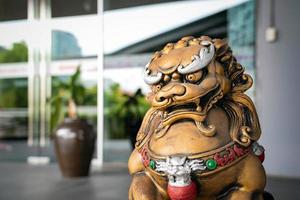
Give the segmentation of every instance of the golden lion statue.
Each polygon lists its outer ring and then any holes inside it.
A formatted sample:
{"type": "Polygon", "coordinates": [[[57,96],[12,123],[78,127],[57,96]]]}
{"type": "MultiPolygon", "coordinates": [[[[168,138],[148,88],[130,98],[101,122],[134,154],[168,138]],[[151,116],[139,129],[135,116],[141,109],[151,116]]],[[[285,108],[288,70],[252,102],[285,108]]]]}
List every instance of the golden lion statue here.
{"type": "Polygon", "coordinates": [[[132,182],[129,191],[129,200],[193,200],[197,199],[206,200],[226,199],[237,200],[264,199],[264,189],[266,182],[266,177],[262,162],[264,158],[264,149],[256,142],[261,134],[260,126],[254,104],[244,92],[252,86],[252,78],[244,72],[244,68],[238,63],[226,41],[219,39],[212,39],[206,36],[198,38],[185,37],[175,43],[169,43],[160,51],[155,53],[145,69],[144,78],[145,82],[150,85],[152,90],[147,97],[152,106],[145,116],[136,139],[135,149],[129,159],[129,171],[132,176],[132,182]]]}

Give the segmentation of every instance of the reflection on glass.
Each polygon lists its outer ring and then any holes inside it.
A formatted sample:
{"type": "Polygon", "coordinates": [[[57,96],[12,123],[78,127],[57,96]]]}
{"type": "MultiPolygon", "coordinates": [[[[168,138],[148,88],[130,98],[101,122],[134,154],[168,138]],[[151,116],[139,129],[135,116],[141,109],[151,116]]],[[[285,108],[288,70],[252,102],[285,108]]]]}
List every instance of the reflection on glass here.
{"type": "Polygon", "coordinates": [[[1,0],[0,3],[0,21],[16,20],[21,19],[26,19],[27,17],[27,1],[25,0],[1,0]]]}
{"type": "MultiPolygon", "coordinates": [[[[97,20],[97,0],[66,0],[62,1],[58,0],[44,1],[36,0],[0,0],[0,84],[0,139],[8,137],[27,137],[28,133],[28,103],[31,119],[29,129],[34,131],[29,136],[29,142],[32,136],[33,140],[32,144],[44,144],[44,136],[47,140],[48,135],[42,133],[44,129],[48,129],[51,124],[45,124],[49,118],[48,111],[49,106],[41,108],[48,94],[48,71],[52,77],[53,84],[52,91],[54,95],[61,91],[59,84],[65,83],[69,80],[70,72],[80,64],[84,67],[85,71],[89,71],[89,80],[82,80],[82,85],[84,94],[80,94],[76,99],[79,105],[78,110],[80,117],[91,119],[96,124],[97,111],[96,107],[97,99],[97,89],[95,75],[97,58],[96,58],[99,41],[98,33],[99,25],[99,20],[97,20]],[[66,17],[60,18],[48,18],[47,12],[52,10],[52,17],[66,17]],[[52,59],[51,63],[48,63],[48,52],[52,59]],[[85,63],[93,63],[86,68],[85,68],[85,63]],[[16,20],[23,19],[23,20],[5,22],[8,20],[16,20]],[[47,20],[43,17],[46,12],[47,20]],[[52,41],[52,45],[50,50],[50,41],[52,41]],[[27,20],[27,16],[30,16],[30,20],[27,20]],[[28,60],[33,61],[28,64],[28,60]],[[29,91],[30,96],[26,95],[29,91]],[[49,66],[49,69],[43,69],[49,66]],[[33,73],[28,76],[29,72],[33,73]],[[30,6],[28,10],[28,2],[30,6]],[[28,47],[31,51],[28,52],[28,47]]],[[[13,144],[11,153],[4,153],[0,152],[0,160],[4,157],[6,159],[11,157],[25,160],[27,155],[35,155],[35,152],[28,152],[28,148],[24,139],[21,148],[17,145],[13,144]],[[15,153],[16,149],[20,149],[20,152],[15,153]]],[[[44,150],[49,148],[37,151],[39,155],[43,155],[44,150]]],[[[53,152],[45,152],[51,156],[53,152]]],[[[0,151],[1,149],[2,141],[0,141],[0,151]]]]}
{"type": "MultiPolygon", "coordinates": [[[[255,2],[252,0],[247,2],[233,8],[229,9],[228,14],[228,40],[231,47],[236,57],[238,62],[242,64],[242,66],[246,68],[246,73],[250,74],[255,80],[255,20],[255,2]]],[[[246,93],[251,97],[253,101],[255,100],[254,96],[255,92],[255,85],[253,85],[246,93]]],[[[254,83],[257,82],[254,80],[254,83]]]]}
{"type": "MultiPolygon", "coordinates": [[[[26,25],[29,25],[24,21],[14,21],[10,22],[6,22],[0,23],[0,39],[1,37],[0,46],[0,120],[0,139],[5,138],[26,138],[28,134],[28,90],[28,81],[27,77],[28,71],[28,36],[25,30],[26,25]]],[[[22,19],[27,17],[27,1],[0,1],[0,16],[1,20],[9,20],[22,19]],[[21,4],[15,4],[19,2],[21,4]],[[13,13],[18,12],[20,13],[13,13]]]]}
{"type": "Polygon", "coordinates": [[[57,30],[53,30],[52,33],[52,49],[51,53],[52,57],[52,60],[63,59],[74,58],[78,58],[82,56],[81,48],[78,43],[77,38],[72,33],[64,31],[57,30]]]}
{"type": "Polygon", "coordinates": [[[27,137],[27,119],[28,121],[27,114],[27,78],[21,78],[17,79],[0,79],[0,97],[1,95],[0,102],[0,138],[24,137],[27,137]]]}
{"type": "Polygon", "coordinates": [[[13,43],[11,47],[9,48],[2,46],[0,46],[0,63],[4,63],[23,62],[27,62],[28,58],[28,48],[25,42],[23,41],[19,42],[17,42],[13,43]]]}
{"type": "Polygon", "coordinates": [[[51,25],[52,33],[51,51],[52,55],[52,60],[72,59],[83,58],[96,58],[97,53],[99,46],[100,40],[98,32],[98,26],[99,26],[97,18],[93,15],[94,16],[83,16],[71,17],[52,19],[51,25]]]}
{"type": "Polygon", "coordinates": [[[19,79],[0,79],[0,97],[1,95],[0,102],[0,108],[26,108],[27,106],[27,78],[21,78],[19,79]]]}

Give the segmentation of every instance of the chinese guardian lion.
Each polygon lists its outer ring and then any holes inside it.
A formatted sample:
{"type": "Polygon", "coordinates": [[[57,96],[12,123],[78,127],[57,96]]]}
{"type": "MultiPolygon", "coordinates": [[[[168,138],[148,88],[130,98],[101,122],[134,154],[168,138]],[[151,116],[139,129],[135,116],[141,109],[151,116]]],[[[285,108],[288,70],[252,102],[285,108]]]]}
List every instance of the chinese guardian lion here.
{"type": "Polygon", "coordinates": [[[129,191],[129,200],[214,200],[218,199],[241,200],[264,200],[264,189],[266,182],[266,177],[262,162],[264,158],[264,149],[256,142],[261,134],[260,126],[254,104],[244,92],[251,87],[253,81],[249,75],[244,73],[244,68],[238,63],[226,41],[221,39],[212,39],[206,36],[198,38],[185,37],[175,43],[169,43],[162,50],[155,53],[150,61],[146,66],[144,74],[144,80],[152,89],[148,96],[151,107],[145,116],[136,139],[135,149],[132,153],[129,160],[129,171],[132,176],[132,182],[129,191]]]}

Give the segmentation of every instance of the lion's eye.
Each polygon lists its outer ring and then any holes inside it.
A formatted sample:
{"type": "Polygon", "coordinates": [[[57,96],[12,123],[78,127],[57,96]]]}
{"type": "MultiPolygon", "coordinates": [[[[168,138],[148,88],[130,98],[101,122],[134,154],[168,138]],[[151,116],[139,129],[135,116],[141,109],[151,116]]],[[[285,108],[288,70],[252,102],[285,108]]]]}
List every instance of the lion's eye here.
{"type": "Polygon", "coordinates": [[[200,79],[202,75],[202,71],[198,71],[200,72],[196,72],[191,74],[187,74],[185,77],[185,79],[189,82],[194,83],[200,80],[200,79]]]}
{"type": "Polygon", "coordinates": [[[162,87],[162,85],[160,84],[156,84],[158,85],[153,85],[151,88],[153,92],[158,92],[162,87]]]}

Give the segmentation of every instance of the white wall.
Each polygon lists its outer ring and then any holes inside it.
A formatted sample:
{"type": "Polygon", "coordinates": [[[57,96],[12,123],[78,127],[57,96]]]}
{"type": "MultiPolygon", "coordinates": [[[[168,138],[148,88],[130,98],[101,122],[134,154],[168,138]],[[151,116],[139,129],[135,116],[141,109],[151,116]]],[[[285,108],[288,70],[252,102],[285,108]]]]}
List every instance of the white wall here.
{"type": "Polygon", "coordinates": [[[269,24],[269,4],[270,0],[257,0],[257,37],[256,41],[257,49],[257,95],[257,107],[263,132],[261,140],[266,149],[266,160],[264,164],[268,174],[275,175],[295,177],[300,177],[300,41],[300,0],[275,0],[275,23],[278,30],[278,40],[274,43],[267,43],[265,39],[265,30],[269,24]]]}

